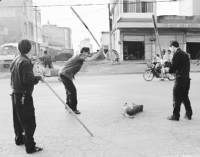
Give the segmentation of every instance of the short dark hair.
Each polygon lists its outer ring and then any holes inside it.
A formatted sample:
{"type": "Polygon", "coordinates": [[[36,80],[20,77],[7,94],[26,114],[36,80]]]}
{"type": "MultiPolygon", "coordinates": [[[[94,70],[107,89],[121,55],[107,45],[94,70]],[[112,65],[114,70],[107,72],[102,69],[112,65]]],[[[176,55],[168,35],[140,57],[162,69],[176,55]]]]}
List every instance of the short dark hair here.
{"type": "Polygon", "coordinates": [[[47,50],[44,50],[44,54],[47,54],[47,50]]]}
{"type": "Polygon", "coordinates": [[[171,41],[170,43],[170,47],[174,46],[174,47],[178,48],[179,47],[179,43],[176,41],[171,41]]]}
{"type": "Polygon", "coordinates": [[[90,49],[87,47],[83,47],[80,52],[82,55],[83,52],[87,52],[90,53],[90,49]]]}
{"type": "Polygon", "coordinates": [[[29,50],[30,52],[32,45],[31,47],[31,42],[29,40],[25,39],[26,40],[21,40],[18,44],[18,48],[21,54],[25,54],[29,53],[29,50]]]}

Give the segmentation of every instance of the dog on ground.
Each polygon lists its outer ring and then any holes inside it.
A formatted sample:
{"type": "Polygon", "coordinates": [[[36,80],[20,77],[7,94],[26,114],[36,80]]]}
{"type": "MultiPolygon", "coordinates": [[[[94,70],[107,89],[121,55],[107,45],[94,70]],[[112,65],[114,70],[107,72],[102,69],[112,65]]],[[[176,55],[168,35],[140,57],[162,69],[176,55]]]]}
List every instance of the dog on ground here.
{"type": "Polygon", "coordinates": [[[122,109],[122,113],[125,117],[130,118],[134,118],[134,116],[138,113],[143,111],[143,105],[138,105],[134,103],[129,103],[128,105],[127,101],[123,106],[122,109]]]}

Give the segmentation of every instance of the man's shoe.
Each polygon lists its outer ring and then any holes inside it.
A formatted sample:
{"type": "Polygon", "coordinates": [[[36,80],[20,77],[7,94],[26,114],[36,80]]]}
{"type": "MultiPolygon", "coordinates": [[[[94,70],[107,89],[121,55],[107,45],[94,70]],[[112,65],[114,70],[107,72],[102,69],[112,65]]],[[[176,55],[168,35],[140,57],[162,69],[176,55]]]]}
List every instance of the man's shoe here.
{"type": "Polygon", "coordinates": [[[167,118],[168,120],[179,121],[179,118],[176,117],[172,115],[173,116],[170,116],[167,118]]]}
{"type": "Polygon", "coordinates": [[[192,120],[192,116],[187,116],[189,115],[185,114],[184,118],[190,120],[192,120]]]}
{"type": "Polygon", "coordinates": [[[19,146],[24,144],[24,141],[15,141],[15,144],[19,146]]]}
{"type": "Polygon", "coordinates": [[[26,151],[28,154],[32,154],[43,150],[43,148],[35,146],[34,148],[30,150],[26,150],[26,151]]]}
{"type": "Polygon", "coordinates": [[[165,79],[163,78],[161,78],[160,81],[165,81],[165,79]]]}
{"type": "Polygon", "coordinates": [[[80,114],[82,113],[78,110],[77,110],[72,111],[76,114],[80,114]]]}
{"type": "Polygon", "coordinates": [[[15,138],[15,144],[19,146],[24,144],[24,136],[22,135],[23,136],[19,138],[15,138]]]}

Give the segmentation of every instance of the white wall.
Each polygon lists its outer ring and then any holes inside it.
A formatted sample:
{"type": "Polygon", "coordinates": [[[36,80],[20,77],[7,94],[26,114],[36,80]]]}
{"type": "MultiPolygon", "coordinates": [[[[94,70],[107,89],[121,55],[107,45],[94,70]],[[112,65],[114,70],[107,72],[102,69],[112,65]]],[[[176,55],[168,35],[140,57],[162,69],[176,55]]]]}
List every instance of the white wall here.
{"type": "Polygon", "coordinates": [[[157,7],[156,11],[158,16],[161,15],[174,15],[185,16],[189,16],[200,15],[200,0],[181,0],[173,2],[163,2],[167,0],[158,0],[156,7],[157,5],[157,7]]]}
{"type": "Polygon", "coordinates": [[[16,17],[17,12],[18,12],[23,8],[8,7],[11,6],[20,6],[22,5],[22,1],[18,0],[20,1],[12,0],[2,0],[0,3],[1,8],[0,9],[0,17],[6,18],[9,17],[9,18],[12,17],[16,17]]]}
{"type": "Polygon", "coordinates": [[[109,42],[110,37],[109,36],[109,32],[102,32],[101,39],[100,38],[101,45],[109,45],[109,44],[110,40],[109,42]]]}
{"type": "Polygon", "coordinates": [[[180,15],[187,16],[189,16],[200,15],[200,0],[183,0],[181,1],[180,2],[180,15]]]}
{"type": "Polygon", "coordinates": [[[192,16],[193,14],[193,0],[183,0],[181,1],[180,2],[180,15],[185,16],[192,16]]]}
{"type": "Polygon", "coordinates": [[[195,15],[200,15],[200,0],[194,0],[193,5],[194,8],[193,13],[195,15]]]}
{"type": "Polygon", "coordinates": [[[156,7],[156,13],[158,16],[163,15],[179,15],[179,2],[166,2],[166,0],[158,0],[156,7]]]}
{"type": "Polygon", "coordinates": [[[47,39],[45,40],[48,40],[48,44],[50,45],[63,47],[67,48],[71,48],[71,30],[68,28],[58,27],[55,25],[44,25],[42,29],[42,33],[47,39]]]}

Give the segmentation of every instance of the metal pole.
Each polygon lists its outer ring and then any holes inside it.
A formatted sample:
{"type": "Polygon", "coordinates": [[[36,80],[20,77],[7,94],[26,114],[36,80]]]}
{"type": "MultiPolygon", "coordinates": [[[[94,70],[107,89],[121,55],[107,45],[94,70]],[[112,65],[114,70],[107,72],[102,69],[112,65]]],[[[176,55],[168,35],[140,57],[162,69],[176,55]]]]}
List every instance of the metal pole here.
{"type": "MultiPolygon", "coordinates": [[[[155,36],[156,34],[156,40],[157,42],[159,47],[161,60],[163,60],[162,52],[159,38],[158,30],[155,18],[155,15],[152,15],[153,22],[154,26],[155,36]]],[[[163,69],[164,67],[164,63],[163,65],[161,61],[161,79],[165,78],[164,77],[163,69]]]]}
{"type": "Polygon", "coordinates": [[[93,134],[86,126],[75,114],[71,109],[62,99],[55,91],[44,79],[43,81],[46,85],[55,95],[64,105],[65,107],[72,116],[78,121],[89,134],[89,135],[93,137],[94,135],[93,134]]]}
{"type": "Polygon", "coordinates": [[[112,57],[112,51],[111,53],[112,49],[112,26],[111,15],[110,8],[110,4],[109,2],[108,7],[109,21],[109,52],[108,50],[109,55],[108,53],[110,60],[112,57]]]}
{"type": "Polygon", "coordinates": [[[152,15],[152,19],[153,21],[155,34],[157,43],[158,43],[160,54],[160,56],[162,52],[159,38],[158,30],[155,18],[155,15],[152,15]]]}
{"type": "Polygon", "coordinates": [[[102,47],[100,45],[92,33],[88,27],[81,18],[78,14],[74,9],[73,7],[70,7],[71,9],[78,18],[82,23],[88,31],[92,37],[95,41],[99,48],[102,47]]]}
{"type": "Polygon", "coordinates": [[[112,28],[112,23],[111,19],[110,6],[110,2],[108,5],[109,21],[109,50],[113,49],[112,48],[112,32],[111,34],[112,28]]]}
{"type": "Polygon", "coordinates": [[[36,36],[35,43],[35,51],[37,56],[39,56],[39,55],[38,52],[39,54],[38,49],[38,45],[37,47],[38,41],[37,43],[38,39],[38,35],[37,24],[37,6],[35,6],[35,31],[36,35],[35,38],[36,36]]]}

